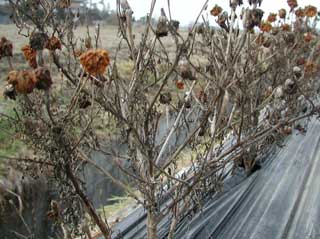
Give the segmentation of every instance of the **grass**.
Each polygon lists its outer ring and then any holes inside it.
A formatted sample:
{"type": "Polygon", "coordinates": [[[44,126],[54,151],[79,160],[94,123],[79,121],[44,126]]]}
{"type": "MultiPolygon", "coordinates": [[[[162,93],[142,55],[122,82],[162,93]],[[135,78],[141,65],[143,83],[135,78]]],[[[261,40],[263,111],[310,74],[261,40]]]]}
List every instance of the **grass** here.
{"type": "MultiPolygon", "coordinates": [[[[16,138],[16,133],[14,125],[10,122],[10,120],[5,117],[0,117],[0,157],[4,157],[11,156],[17,153],[22,146],[23,145],[21,141],[16,138]]],[[[12,108],[12,103],[9,103],[10,106],[5,108],[3,113],[9,116],[14,118],[14,112],[12,108]]]]}
{"type": "MultiPolygon", "coordinates": [[[[15,127],[12,123],[8,118],[4,116],[0,116],[0,175],[4,174],[5,160],[8,157],[13,157],[19,153],[23,151],[24,145],[16,136],[16,132],[15,127]]],[[[14,105],[14,103],[10,101],[6,101],[6,103],[1,97],[0,99],[0,112],[4,114],[14,118],[15,116],[13,109],[14,105]]]]}
{"type": "Polygon", "coordinates": [[[104,216],[109,219],[109,218],[113,218],[117,219],[118,218],[125,217],[128,212],[129,211],[125,209],[127,208],[131,205],[135,205],[135,201],[132,197],[126,196],[114,196],[107,200],[111,203],[110,204],[105,206],[102,208],[98,210],[101,215],[104,216]]]}

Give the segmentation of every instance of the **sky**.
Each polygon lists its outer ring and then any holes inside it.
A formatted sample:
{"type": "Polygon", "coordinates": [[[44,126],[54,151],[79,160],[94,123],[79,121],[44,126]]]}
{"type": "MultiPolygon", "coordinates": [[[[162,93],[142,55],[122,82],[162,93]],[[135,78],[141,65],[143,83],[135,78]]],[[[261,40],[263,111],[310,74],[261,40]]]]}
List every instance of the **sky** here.
{"type": "MultiPolygon", "coordinates": [[[[180,21],[183,25],[187,25],[195,20],[205,1],[206,0],[170,0],[171,4],[172,14],[172,18],[180,21]]],[[[134,12],[136,19],[146,15],[150,8],[151,0],[128,0],[128,1],[134,12]]],[[[287,0],[263,0],[261,8],[267,13],[271,12],[275,12],[277,13],[280,8],[284,8],[288,10],[287,0]]],[[[224,9],[229,9],[229,0],[209,0],[209,10],[216,4],[220,5],[224,9]]],[[[298,0],[299,6],[312,5],[316,6],[320,11],[320,0],[298,0]]],[[[157,3],[155,12],[155,16],[159,16],[161,7],[167,9],[167,0],[157,0],[157,3]]],[[[110,3],[111,9],[115,9],[116,4],[116,0],[104,0],[105,4],[110,3]]],[[[243,0],[246,4],[249,0],[243,0]]],[[[102,0],[94,0],[98,2],[102,0]]],[[[213,17],[211,17],[213,21],[213,17]]]]}

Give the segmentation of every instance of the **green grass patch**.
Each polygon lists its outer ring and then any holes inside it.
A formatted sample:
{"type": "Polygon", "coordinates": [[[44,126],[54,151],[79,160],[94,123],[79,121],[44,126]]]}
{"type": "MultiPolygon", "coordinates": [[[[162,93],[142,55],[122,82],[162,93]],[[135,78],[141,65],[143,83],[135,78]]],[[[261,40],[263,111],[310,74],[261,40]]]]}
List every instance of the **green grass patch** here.
{"type": "Polygon", "coordinates": [[[23,145],[21,141],[17,136],[16,130],[14,122],[11,121],[16,117],[13,109],[14,107],[14,102],[8,101],[3,102],[0,98],[0,112],[4,115],[0,115],[0,161],[1,163],[1,158],[7,157],[11,157],[17,154],[22,149],[23,145]],[[9,116],[8,117],[4,116],[5,115],[9,116]]]}
{"type": "Polygon", "coordinates": [[[135,203],[135,201],[133,198],[126,196],[113,196],[108,200],[109,202],[109,204],[98,210],[101,215],[107,217],[105,218],[109,218],[118,215],[119,213],[120,215],[122,210],[125,210],[126,207],[135,203]]]}

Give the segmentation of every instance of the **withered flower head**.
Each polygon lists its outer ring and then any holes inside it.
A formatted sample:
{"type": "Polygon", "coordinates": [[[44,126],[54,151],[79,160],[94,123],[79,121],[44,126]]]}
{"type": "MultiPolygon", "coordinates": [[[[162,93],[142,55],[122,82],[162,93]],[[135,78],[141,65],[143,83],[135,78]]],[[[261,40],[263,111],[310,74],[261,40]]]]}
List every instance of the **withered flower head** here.
{"type": "Polygon", "coordinates": [[[85,109],[89,107],[90,105],[91,107],[91,102],[88,96],[84,94],[80,96],[78,103],[80,109],[85,109]]]}
{"type": "Polygon", "coordinates": [[[183,59],[179,60],[178,65],[178,70],[180,74],[183,79],[194,80],[194,78],[192,70],[190,65],[186,57],[182,57],[182,58],[183,59]]]}
{"type": "Polygon", "coordinates": [[[47,90],[51,87],[52,83],[52,80],[50,72],[48,68],[46,67],[40,67],[36,69],[35,69],[36,85],[35,87],[38,89],[43,90],[47,90]]]}
{"type": "Polygon", "coordinates": [[[268,38],[264,41],[263,45],[265,48],[269,48],[271,46],[272,42],[273,41],[269,38],[268,38]]]}
{"type": "Polygon", "coordinates": [[[182,81],[178,80],[176,82],[176,87],[181,90],[185,89],[184,88],[184,83],[182,81]]]}
{"type": "Polygon", "coordinates": [[[219,15],[217,20],[216,21],[219,26],[226,31],[229,32],[229,26],[227,25],[228,15],[228,14],[225,10],[223,13],[219,15]]]}
{"type": "Polygon", "coordinates": [[[312,17],[316,16],[317,12],[317,8],[315,6],[309,5],[305,7],[304,11],[306,16],[308,17],[312,17]]]}
{"type": "Polygon", "coordinates": [[[9,98],[10,99],[15,100],[16,98],[16,92],[14,86],[11,84],[7,84],[4,89],[4,90],[3,94],[5,99],[9,98]]]}
{"type": "Polygon", "coordinates": [[[291,32],[285,32],[287,33],[283,34],[283,38],[286,43],[290,46],[294,45],[295,41],[296,41],[296,37],[295,33],[291,32]]]}
{"type": "Polygon", "coordinates": [[[280,9],[278,13],[278,14],[281,19],[285,19],[287,14],[286,9],[280,9]]]}
{"type": "Polygon", "coordinates": [[[180,26],[180,22],[176,20],[172,20],[171,19],[170,24],[174,29],[176,31],[178,31],[180,26]]]}
{"type": "Polygon", "coordinates": [[[250,5],[255,4],[259,4],[259,6],[261,6],[262,0],[249,0],[249,3],[250,5]]]}
{"type": "Polygon", "coordinates": [[[306,60],[303,58],[299,58],[297,61],[297,66],[305,65],[306,64],[306,60]]]}
{"type": "Polygon", "coordinates": [[[288,24],[285,23],[281,25],[281,27],[283,31],[291,31],[291,26],[288,24]]]}
{"type": "Polygon", "coordinates": [[[254,10],[250,10],[246,11],[246,16],[244,24],[244,27],[249,30],[252,30],[255,26],[259,26],[261,23],[264,13],[261,9],[252,9],[254,10]]]}
{"type": "Polygon", "coordinates": [[[309,42],[313,40],[313,34],[309,32],[307,33],[305,33],[304,36],[304,40],[305,42],[309,42]]]}
{"type": "Polygon", "coordinates": [[[202,88],[197,94],[197,97],[201,103],[207,103],[208,101],[208,96],[202,88]]]}
{"type": "Polygon", "coordinates": [[[297,17],[301,18],[305,17],[305,12],[301,7],[299,8],[295,11],[296,18],[297,17]]]}
{"type": "Polygon", "coordinates": [[[32,49],[37,50],[43,50],[48,40],[48,37],[46,33],[40,32],[35,32],[31,34],[29,41],[29,43],[32,49]]]}
{"type": "Polygon", "coordinates": [[[7,79],[8,84],[10,84],[14,86],[16,92],[22,94],[28,94],[32,92],[36,85],[36,80],[37,82],[35,75],[33,71],[12,71],[10,72],[9,73],[7,79]]]}
{"type": "Polygon", "coordinates": [[[294,9],[295,8],[298,6],[297,0],[287,0],[287,2],[292,12],[294,9]]]}
{"type": "Polygon", "coordinates": [[[202,23],[198,25],[197,25],[195,29],[195,32],[198,34],[203,34],[205,30],[205,27],[203,23],[202,23]]]}
{"type": "Polygon", "coordinates": [[[30,45],[26,45],[20,50],[22,51],[25,58],[28,62],[30,66],[30,67],[35,68],[37,67],[37,59],[36,61],[37,54],[36,50],[32,49],[30,45]]]}
{"type": "Polygon", "coordinates": [[[80,62],[81,64],[84,68],[86,72],[87,72],[91,75],[96,76],[104,74],[105,71],[110,62],[109,54],[106,50],[98,49],[91,49],[84,53],[80,56],[80,62]]]}
{"type": "Polygon", "coordinates": [[[235,10],[237,6],[239,6],[243,4],[243,0],[230,0],[230,7],[235,10]]]}
{"type": "Polygon", "coordinates": [[[170,103],[172,100],[171,93],[169,92],[165,93],[164,93],[160,95],[159,102],[162,104],[170,104],[170,103]]]}
{"type": "Polygon", "coordinates": [[[287,79],[284,84],[284,89],[285,93],[289,94],[293,94],[296,93],[297,87],[296,82],[291,79],[287,79]]]}
{"type": "Polygon", "coordinates": [[[216,4],[212,9],[210,12],[212,16],[216,17],[216,16],[220,15],[223,10],[221,7],[216,4]]]}
{"type": "Polygon", "coordinates": [[[259,27],[261,31],[266,32],[270,32],[272,30],[272,26],[270,22],[266,21],[265,21],[261,23],[259,27]]]}
{"type": "Polygon", "coordinates": [[[12,42],[8,40],[4,37],[2,37],[0,41],[0,60],[3,57],[12,57],[13,55],[13,47],[12,42]]]}
{"type": "Polygon", "coordinates": [[[280,31],[280,27],[273,27],[270,32],[272,35],[276,36],[280,31]]]}
{"type": "Polygon", "coordinates": [[[91,49],[92,47],[92,42],[91,37],[87,37],[84,42],[85,43],[85,47],[88,49],[91,49]]]}
{"type": "Polygon", "coordinates": [[[268,22],[272,22],[271,23],[276,21],[277,19],[277,14],[273,13],[270,13],[267,19],[268,22]]]}
{"type": "Polygon", "coordinates": [[[317,69],[316,64],[312,61],[308,61],[305,63],[304,70],[307,75],[311,75],[315,73],[317,69]]]}
{"type": "Polygon", "coordinates": [[[161,10],[161,16],[159,18],[157,25],[156,31],[156,35],[158,38],[167,36],[169,31],[167,19],[163,8],[161,10]]]}
{"type": "Polygon", "coordinates": [[[60,50],[62,49],[62,46],[60,41],[57,37],[53,36],[52,37],[48,39],[46,43],[45,48],[51,51],[60,50]]]}

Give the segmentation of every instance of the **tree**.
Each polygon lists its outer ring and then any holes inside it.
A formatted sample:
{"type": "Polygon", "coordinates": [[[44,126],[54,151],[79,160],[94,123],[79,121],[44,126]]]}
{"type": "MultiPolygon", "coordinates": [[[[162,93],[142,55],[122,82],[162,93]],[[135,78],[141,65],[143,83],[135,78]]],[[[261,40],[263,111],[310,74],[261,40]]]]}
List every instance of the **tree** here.
{"type": "MultiPolygon", "coordinates": [[[[192,210],[201,207],[202,198],[219,190],[225,176],[240,164],[250,173],[259,155],[270,146],[266,142],[269,137],[289,135],[298,120],[318,114],[320,109],[312,102],[314,78],[318,61],[318,44],[313,39],[317,37],[309,21],[315,15],[295,20],[295,29],[289,29],[283,19],[281,27],[271,22],[262,21],[263,11],[258,8],[258,1],[250,1],[251,7],[243,11],[243,31],[237,25],[236,12],[243,1],[231,1],[231,15],[216,6],[210,11],[220,28],[212,28],[206,18],[199,24],[199,20],[208,5],[207,0],[186,38],[181,35],[171,19],[171,11],[167,14],[162,10],[155,29],[151,25],[156,1],[152,1],[141,39],[135,39],[132,24],[132,10],[127,1],[117,0],[117,9],[120,37],[115,57],[111,59],[108,52],[99,45],[99,26],[93,38],[82,39],[85,46],[80,46],[75,38],[73,22],[67,15],[64,25],[52,14],[57,7],[56,3],[39,8],[45,13],[46,18],[37,18],[35,14],[27,14],[21,6],[21,1],[10,1],[15,11],[14,20],[20,31],[27,27],[30,31],[30,46],[25,48],[25,56],[34,70],[19,72],[12,70],[8,75],[8,84],[5,93],[9,98],[17,98],[17,116],[14,120],[25,141],[32,147],[40,158],[44,168],[49,167],[61,189],[60,195],[70,207],[63,220],[76,233],[81,216],[77,214],[82,204],[105,238],[110,238],[111,230],[106,221],[102,219],[90,202],[85,192],[85,184],[80,177],[81,169],[87,165],[93,165],[102,173],[113,180],[147,210],[147,234],[149,239],[157,238],[157,224],[167,215],[173,216],[168,237],[173,238],[175,228],[180,218],[192,210]],[[113,122],[128,146],[126,154],[104,149],[102,140],[96,135],[95,127],[106,114],[108,121],[113,122]],[[102,152],[132,179],[141,196],[124,183],[117,180],[88,157],[93,149],[102,152]],[[67,83],[60,82],[62,94],[55,98],[51,91],[53,69],[47,69],[50,61],[44,57],[43,50],[48,50],[55,69],[62,73],[67,83]],[[125,78],[119,73],[119,52],[128,54],[133,67],[131,77],[125,78]],[[187,149],[190,153],[190,164],[179,177],[176,166],[181,155],[187,149]],[[166,36],[174,43],[174,52],[169,52],[165,46],[166,36]],[[300,106],[302,97],[309,108],[304,113],[300,106]],[[23,24],[22,16],[28,18],[32,25],[23,24]],[[66,55],[58,52],[63,44],[66,55]],[[260,27],[261,33],[254,33],[254,27],[260,27]],[[297,65],[302,59],[306,60],[303,67],[297,65]],[[268,113],[264,117],[261,113],[264,108],[268,113]],[[129,166],[123,165],[126,160],[129,166]]],[[[40,0],[44,6],[48,2],[40,0]]]]}

